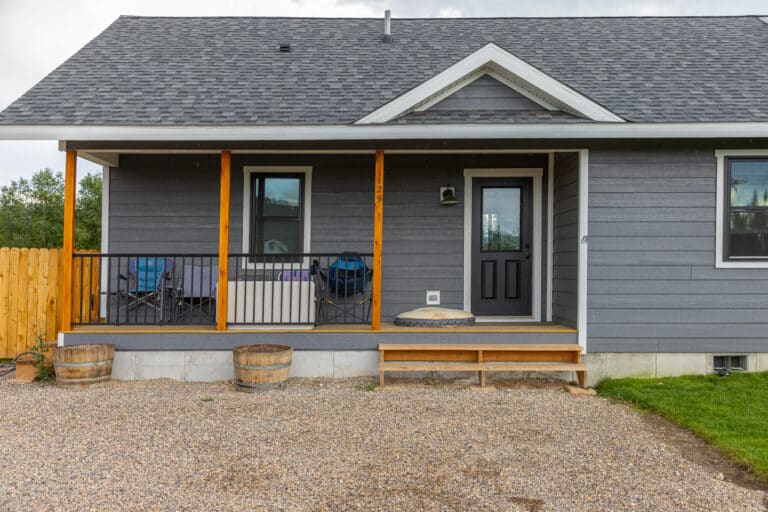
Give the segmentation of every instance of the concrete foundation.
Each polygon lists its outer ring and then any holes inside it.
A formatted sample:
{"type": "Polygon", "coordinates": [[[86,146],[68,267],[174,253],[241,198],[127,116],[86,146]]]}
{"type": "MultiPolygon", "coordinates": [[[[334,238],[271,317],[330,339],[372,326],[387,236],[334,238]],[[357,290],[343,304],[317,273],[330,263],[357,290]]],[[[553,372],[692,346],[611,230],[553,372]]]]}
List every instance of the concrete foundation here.
{"type": "MultiPolygon", "coordinates": [[[[207,382],[233,379],[232,352],[227,350],[211,351],[116,351],[113,367],[112,378],[118,380],[141,380],[165,378],[188,382],[207,382]]],[[[590,353],[583,358],[589,367],[588,384],[594,386],[607,377],[665,377],[692,374],[705,374],[713,372],[711,353],[590,353]]],[[[294,351],[290,377],[317,377],[340,378],[378,375],[378,351],[306,351],[294,351]]],[[[748,371],[768,371],[768,353],[747,353],[748,371]]],[[[575,376],[560,373],[558,377],[572,381],[575,376]]],[[[521,377],[529,374],[514,374],[521,377]]]]}

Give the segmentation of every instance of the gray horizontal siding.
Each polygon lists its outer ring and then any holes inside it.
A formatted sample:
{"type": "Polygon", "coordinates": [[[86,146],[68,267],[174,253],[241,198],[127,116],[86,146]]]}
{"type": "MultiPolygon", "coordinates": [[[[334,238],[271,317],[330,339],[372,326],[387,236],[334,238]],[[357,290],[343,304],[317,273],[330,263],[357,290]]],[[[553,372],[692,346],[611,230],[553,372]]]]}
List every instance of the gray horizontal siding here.
{"type": "Polygon", "coordinates": [[[713,149],[638,151],[594,150],[590,152],[588,331],[590,351],[623,352],[721,352],[768,351],[768,269],[715,269],[715,162],[713,149]]]}
{"type": "Polygon", "coordinates": [[[573,327],[577,326],[577,303],[578,225],[578,154],[556,154],[555,159],[555,168],[553,214],[553,283],[552,318],[554,322],[573,327]]]}
{"type": "Polygon", "coordinates": [[[109,252],[115,253],[186,252],[218,252],[218,157],[207,155],[139,155],[127,154],[121,156],[121,167],[110,169],[109,209],[109,252]]]}
{"type": "Polygon", "coordinates": [[[427,110],[442,111],[450,110],[467,111],[523,110],[528,111],[545,111],[545,108],[488,75],[484,75],[431,107],[427,110]]]}

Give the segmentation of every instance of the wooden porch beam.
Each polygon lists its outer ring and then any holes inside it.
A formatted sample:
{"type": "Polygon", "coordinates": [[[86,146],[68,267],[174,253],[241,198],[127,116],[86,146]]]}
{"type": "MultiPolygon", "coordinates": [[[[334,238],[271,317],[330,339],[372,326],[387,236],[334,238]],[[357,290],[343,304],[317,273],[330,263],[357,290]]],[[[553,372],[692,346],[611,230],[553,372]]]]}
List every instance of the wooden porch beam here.
{"type": "Polygon", "coordinates": [[[218,265],[217,312],[217,331],[227,331],[228,273],[230,206],[231,172],[231,151],[226,150],[221,152],[220,189],[219,234],[218,265]]]}
{"type": "Polygon", "coordinates": [[[381,303],[382,281],[382,253],[383,229],[384,185],[384,152],[377,149],[375,157],[374,205],[373,261],[372,294],[372,316],[371,325],[372,329],[377,331],[381,329],[381,303]]]}
{"type": "Polygon", "coordinates": [[[62,259],[62,284],[60,310],[60,330],[69,331],[72,327],[73,270],[73,260],[75,229],[76,171],[77,152],[73,150],[66,150],[64,193],[64,205],[62,259]]]}

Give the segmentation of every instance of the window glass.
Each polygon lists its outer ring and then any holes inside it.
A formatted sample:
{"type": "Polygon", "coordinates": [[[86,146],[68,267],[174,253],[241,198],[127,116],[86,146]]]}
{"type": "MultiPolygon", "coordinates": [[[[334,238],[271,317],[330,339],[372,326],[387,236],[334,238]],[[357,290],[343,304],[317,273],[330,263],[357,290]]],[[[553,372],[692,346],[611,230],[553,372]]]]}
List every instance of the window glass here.
{"type": "Polygon", "coordinates": [[[729,198],[725,221],[727,257],[733,259],[768,258],[768,159],[743,158],[745,159],[729,159],[728,172],[728,181],[729,198]]]}
{"type": "Polygon", "coordinates": [[[731,171],[730,194],[732,207],[768,207],[768,161],[733,160],[731,164],[731,171]]]}
{"type": "Polygon", "coordinates": [[[251,179],[251,187],[252,201],[251,210],[250,253],[255,254],[270,254],[301,253],[303,249],[303,191],[304,179],[303,175],[285,174],[253,173],[251,179]]]}
{"type": "Polygon", "coordinates": [[[487,187],[482,189],[482,228],[481,251],[520,251],[520,228],[521,222],[520,189],[511,187],[487,187]]]}
{"type": "Polygon", "coordinates": [[[266,177],[264,180],[264,216],[300,216],[300,204],[301,182],[300,178],[296,177],[266,177]]]}
{"type": "Polygon", "coordinates": [[[263,226],[264,235],[263,236],[263,254],[301,253],[301,242],[300,223],[296,220],[275,220],[265,219],[263,226]]]}
{"type": "Polygon", "coordinates": [[[732,211],[730,215],[730,234],[729,238],[730,246],[730,255],[733,257],[764,257],[768,256],[768,212],[764,211],[749,212],[739,211],[732,211]]]}

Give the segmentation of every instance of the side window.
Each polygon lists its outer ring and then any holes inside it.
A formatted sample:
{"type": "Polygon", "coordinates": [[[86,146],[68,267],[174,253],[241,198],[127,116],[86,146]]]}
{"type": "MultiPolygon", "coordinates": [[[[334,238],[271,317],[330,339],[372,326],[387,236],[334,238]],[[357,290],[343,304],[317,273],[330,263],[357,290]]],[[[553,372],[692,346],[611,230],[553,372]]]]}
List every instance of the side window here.
{"type": "Polygon", "coordinates": [[[252,173],[250,182],[251,190],[249,252],[256,255],[272,254],[299,253],[303,252],[304,228],[304,174],[268,173],[252,173]]]}
{"type": "Polygon", "coordinates": [[[725,173],[723,235],[723,256],[725,260],[768,260],[768,157],[756,158],[739,158],[731,157],[726,159],[725,173]]]}

